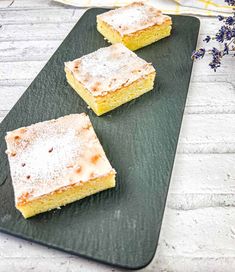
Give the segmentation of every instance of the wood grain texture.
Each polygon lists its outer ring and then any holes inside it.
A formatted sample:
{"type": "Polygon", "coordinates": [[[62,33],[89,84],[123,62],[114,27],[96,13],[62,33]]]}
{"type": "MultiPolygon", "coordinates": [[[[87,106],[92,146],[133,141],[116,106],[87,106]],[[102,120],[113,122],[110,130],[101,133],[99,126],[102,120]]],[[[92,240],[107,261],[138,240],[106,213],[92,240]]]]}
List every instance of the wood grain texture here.
{"type": "MultiPolygon", "coordinates": [[[[35,35],[33,33],[31,37],[27,42],[25,40],[11,41],[4,41],[0,43],[0,49],[1,57],[0,62],[4,62],[4,63],[8,62],[31,61],[46,61],[52,54],[62,41],[60,39],[44,40],[33,40],[33,39],[35,35]]],[[[46,33],[42,33],[42,36],[45,37],[46,33]]],[[[67,27],[66,30],[67,32],[67,27]]]]}
{"type": "Polygon", "coordinates": [[[11,10],[16,9],[22,8],[23,7],[27,9],[33,9],[38,8],[43,9],[52,7],[56,6],[60,6],[66,8],[66,6],[60,5],[55,4],[53,1],[43,0],[38,1],[36,0],[18,0],[20,1],[13,0],[15,1],[9,0],[1,0],[0,4],[0,8],[7,9],[5,8],[10,8],[11,10]]]}
{"type": "MultiPolygon", "coordinates": [[[[233,99],[234,93],[234,89],[232,83],[216,83],[212,82],[208,83],[202,83],[194,82],[190,84],[190,91],[188,95],[187,102],[185,110],[185,115],[188,114],[235,114],[235,100],[233,99]]],[[[7,86],[2,85],[0,92],[0,97],[4,97],[4,104],[1,105],[0,116],[5,117],[4,113],[1,114],[1,111],[8,112],[23,93],[28,84],[23,80],[23,85],[19,85],[7,86]]]]}
{"type": "MultiPolygon", "coordinates": [[[[0,38],[0,41],[12,41],[31,40],[32,35],[33,35],[35,40],[44,40],[44,36],[46,32],[48,35],[47,39],[54,40],[59,40],[63,39],[61,29],[64,29],[68,33],[77,20],[73,20],[73,21],[64,22],[48,23],[47,21],[45,22],[40,23],[38,22],[30,24],[28,23],[24,24],[18,23],[20,24],[3,24],[1,28],[2,28],[2,34],[0,38]]],[[[203,32],[201,35],[205,35],[203,32]]],[[[207,32],[209,34],[210,34],[210,30],[209,33],[207,32]]]]}
{"type": "MultiPolygon", "coordinates": [[[[168,224],[172,222],[170,235],[168,230],[160,239],[160,248],[164,247],[160,255],[158,252],[150,265],[143,271],[185,272],[203,271],[230,272],[235,271],[235,257],[230,254],[229,245],[233,245],[234,238],[230,233],[234,226],[234,215],[233,200],[235,175],[234,170],[235,157],[233,153],[210,154],[211,147],[206,153],[190,154],[180,154],[176,156],[175,163],[168,200],[168,208],[175,209],[176,215],[185,210],[190,212],[184,221],[178,221],[182,224],[175,224],[176,216],[172,213],[165,212],[162,230],[168,229],[168,224]],[[195,241],[196,238],[198,249],[203,248],[203,256],[199,256],[193,251],[182,253],[182,248],[190,248],[190,241],[195,241]],[[193,224],[189,224],[187,220],[191,218],[197,219],[198,211],[205,211],[200,218],[200,224],[195,228],[193,224]],[[210,223],[213,219],[212,210],[219,211],[217,215],[218,219],[216,230],[210,223]],[[174,249],[170,246],[173,242],[172,238],[173,234],[178,236],[178,241],[181,246],[174,249]],[[229,210],[219,208],[225,206],[232,207],[229,215],[233,221],[224,220],[229,210]],[[215,240],[220,230],[220,244],[215,240]],[[182,235],[177,235],[187,228],[188,228],[182,235]],[[207,239],[209,232],[211,239],[207,239]],[[217,251],[222,253],[218,256],[217,251]]],[[[6,1],[0,1],[0,11],[1,25],[8,24],[16,25],[20,23],[25,24],[25,32],[21,31],[22,39],[14,42],[14,34],[0,29],[0,35],[11,37],[11,42],[4,38],[5,42],[0,42],[0,66],[6,62],[13,62],[12,66],[5,66],[6,74],[16,75],[23,70],[29,79],[16,79],[12,76],[0,81],[0,122],[33,79],[35,74],[41,70],[39,66],[37,71],[28,69],[27,65],[15,67],[15,62],[42,61],[46,62],[67,34],[69,30],[66,25],[60,24],[59,34],[61,38],[57,38],[57,32],[53,38],[47,36],[46,28],[39,29],[41,40],[37,40],[39,34],[32,31],[30,38],[27,33],[31,23],[51,23],[46,25],[50,29],[51,25],[63,22],[61,18],[72,25],[76,22],[76,18],[70,15],[81,10],[56,4],[48,0],[16,0],[9,10],[4,8],[12,1],[6,1]]],[[[114,269],[89,261],[21,240],[4,234],[0,234],[0,270],[4,272],[10,270],[17,271],[42,271],[42,267],[49,271],[79,271],[83,272],[98,271],[114,271],[114,269]]],[[[208,58],[195,63],[193,71],[185,113],[190,115],[187,124],[189,124],[191,115],[222,114],[230,114],[229,123],[233,123],[235,119],[233,102],[235,101],[235,75],[227,76],[234,67],[234,62],[225,58],[223,64],[227,67],[215,73],[208,69],[208,58]]],[[[203,45],[204,34],[214,33],[220,23],[214,18],[200,17],[201,25],[198,47],[203,45]]],[[[216,135],[221,133],[219,124],[213,131],[207,130],[208,137],[213,136],[216,140],[216,135]]],[[[210,118],[206,118],[203,126],[210,123],[210,118]]],[[[198,123],[198,135],[202,129],[198,123]]],[[[185,138],[185,134],[181,130],[181,136],[185,138]]],[[[14,31],[13,27],[9,31],[14,31]]]]}

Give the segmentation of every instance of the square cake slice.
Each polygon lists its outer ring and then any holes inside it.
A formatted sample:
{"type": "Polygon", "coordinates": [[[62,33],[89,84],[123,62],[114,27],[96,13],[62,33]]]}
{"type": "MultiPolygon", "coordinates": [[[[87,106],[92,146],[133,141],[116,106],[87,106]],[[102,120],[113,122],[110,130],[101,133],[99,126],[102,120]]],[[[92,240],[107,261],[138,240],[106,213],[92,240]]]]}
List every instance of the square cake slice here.
{"type": "Polygon", "coordinates": [[[170,35],[172,22],[171,17],[162,14],[162,12],[154,7],[140,2],[135,2],[126,6],[97,15],[97,28],[100,33],[113,44],[121,42],[122,43],[131,50],[135,50],[150,44],[161,39],[170,35]]]}
{"type": "Polygon", "coordinates": [[[115,186],[115,171],[110,164],[96,135],[88,116],[84,114],[72,114],[58,119],[37,123],[27,127],[23,127],[7,133],[6,137],[7,151],[10,167],[15,197],[15,204],[17,209],[27,218],[46,211],[62,206],[98,192],[115,186]]]}
{"type": "Polygon", "coordinates": [[[154,68],[151,64],[140,58],[134,53],[120,43],[118,43],[108,47],[102,48],[94,52],[73,61],[67,62],[65,64],[65,69],[67,80],[68,82],[93,110],[98,116],[110,111],[119,106],[153,89],[154,80],[156,72],[154,68]]]}

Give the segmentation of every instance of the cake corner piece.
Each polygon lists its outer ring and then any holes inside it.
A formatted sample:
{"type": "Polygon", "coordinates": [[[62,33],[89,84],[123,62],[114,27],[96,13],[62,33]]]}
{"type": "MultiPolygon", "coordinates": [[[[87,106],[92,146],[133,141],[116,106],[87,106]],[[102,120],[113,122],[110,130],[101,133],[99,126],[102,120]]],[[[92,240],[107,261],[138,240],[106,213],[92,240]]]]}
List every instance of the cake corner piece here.
{"type": "Polygon", "coordinates": [[[121,42],[122,43],[131,50],[133,51],[153,43],[170,35],[172,26],[172,20],[170,16],[162,14],[162,12],[153,6],[150,5],[143,2],[135,2],[128,5],[97,15],[97,29],[107,40],[113,44],[121,42]]]}
{"type": "Polygon", "coordinates": [[[7,151],[10,167],[15,199],[16,207],[26,219],[37,214],[57,208],[91,195],[110,188],[115,187],[115,181],[116,171],[112,168],[96,135],[88,116],[84,114],[73,114],[59,118],[34,124],[27,127],[23,127],[7,133],[6,137],[7,151]]]}
{"type": "Polygon", "coordinates": [[[121,43],[118,43],[107,47],[101,48],[94,52],[77,59],[65,63],[65,70],[67,81],[71,86],[92,109],[98,116],[110,111],[136,98],[153,89],[156,72],[152,64],[147,62],[139,57],[121,43]]]}

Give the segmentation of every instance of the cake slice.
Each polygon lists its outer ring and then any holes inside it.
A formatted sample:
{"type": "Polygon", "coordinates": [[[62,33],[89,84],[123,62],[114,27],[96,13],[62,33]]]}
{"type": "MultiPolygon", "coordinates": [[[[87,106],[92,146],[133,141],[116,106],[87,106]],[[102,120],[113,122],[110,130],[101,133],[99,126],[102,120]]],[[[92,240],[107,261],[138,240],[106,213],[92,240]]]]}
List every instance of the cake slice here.
{"type": "Polygon", "coordinates": [[[170,35],[172,22],[171,17],[162,14],[162,12],[154,7],[149,5],[142,2],[135,2],[126,6],[97,15],[97,28],[100,33],[113,44],[121,42],[122,43],[131,50],[135,50],[150,44],[161,39],[170,35]]]}
{"type": "Polygon", "coordinates": [[[151,64],[140,58],[134,53],[120,43],[103,48],[73,61],[67,62],[65,64],[65,69],[67,80],[68,82],[93,110],[98,116],[110,111],[119,106],[153,89],[155,74],[155,69],[151,64]]]}
{"type": "Polygon", "coordinates": [[[8,156],[15,197],[15,204],[17,209],[27,218],[35,215],[67,204],[98,192],[115,186],[115,171],[110,164],[96,135],[88,116],[84,114],[72,114],[58,119],[38,123],[27,127],[23,127],[7,133],[6,139],[8,156]]]}

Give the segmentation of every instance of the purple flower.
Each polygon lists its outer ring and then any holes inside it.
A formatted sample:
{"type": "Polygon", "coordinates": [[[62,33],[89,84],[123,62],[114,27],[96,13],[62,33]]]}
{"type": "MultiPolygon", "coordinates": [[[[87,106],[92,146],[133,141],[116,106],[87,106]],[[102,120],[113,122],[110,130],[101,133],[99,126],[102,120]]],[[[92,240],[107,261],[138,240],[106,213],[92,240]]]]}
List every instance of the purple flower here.
{"type": "Polygon", "coordinates": [[[211,37],[210,36],[206,36],[206,37],[203,41],[207,42],[208,43],[211,39],[211,37]]]}
{"type": "Polygon", "coordinates": [[[231,31],[232,37],[235,37],[235,25],[232,29],[231,27],[231,31]]]}
{"type": "Polygon", "coordinates": [[[217,62],[211,61],[209,64],[209,65],[215,72],[217,69],[218,68],[221,66],[221,62],[217,62]]]}
{"type": "Polygon", "coordinates": [[[225,23],[229,25],[231,25],[235,24],[235,17],[230,16],[226,19],[225,23]]]}
{"type": "Polygon", "coordinates": [[[229,48],[227,43],[225,43],[224,46],[224,50],[223,51],[224,55],[228,55],[229,53],[229,48]]]}
{"type": "Polygon", "coordinates": [[[235,0],[225,0],[225,1],[228,5],[235,6],[235,0]]]}
{"type": "Polygon", "coordinates": [[[221,50],[220,52],[217,48],[213,47],[211,52],[212,52],[213,57],[216,58],[221,57],[221,50]]]}
{"type": "Polygon", "coordinates": [[[235,33],[234,34],[235,30],[230,27],[223,25],[216,34],[215,39],[219,42],[223,43],[225,39],[226,40],[231,40],[231,39],[235,33]]]}
{"type": "Polygon", "coordinates": [[[231,40],[233,36],[233,33],[231,29],[228,29],[225,33],[226,38],[227,40],[231,40]]]}
{"type": "Polygon", "coordinates": [[[221,58],[223,57],[223,53],[216,48],[214,46],[212,50],[211,49],[212,55],[212,60],[209,64],[209,65],[214,71],[218,70],[216,69],[219,68],[221,64],[221,58]]]}
{"type": "Polygon", "coordinates": [[[215,39],[219,42],[224,42],[225,35],[226,31],[226,27],[224,26],[222,26],[216,34],[215,39]]]}
{"type": "Polygon", "coordinates": [[[219,21],[225,20],[224,19],[224,17],[220,15],[217,16],[217,17],[219,21]]]}
{"type": "Polygon", "coordinates": [[[205,54],[205,49],[203,48],[201,48],[193,52],[192,57],[193,60],[203,58],[205,54]]]}
{"type": "Polygon", "coordinates": [[[226,17],[219,15],[217,19],[223,23],[216,34],[213,36],[209,36],[207,35],[203,41],[207,43],[211,41],[212,39],[215,40],[223,45],[223,49],[221,50],[220,50],[215,47],[214,47],[210,50],[206,50],[203,48],[201,48],[193,52],[192,57],[193,60],[199,59],[203,58],[206,52],[210,53],[212,55],[212,59],[209,65],[215,72],[221,65],[221,62],[222,58],[226,55],[233,54],[231,55],[235,57],[235,52],[234,54],[235,48],[235,0],[225,0],[226,3],[234,8],[234,15],[226,17]]]}

